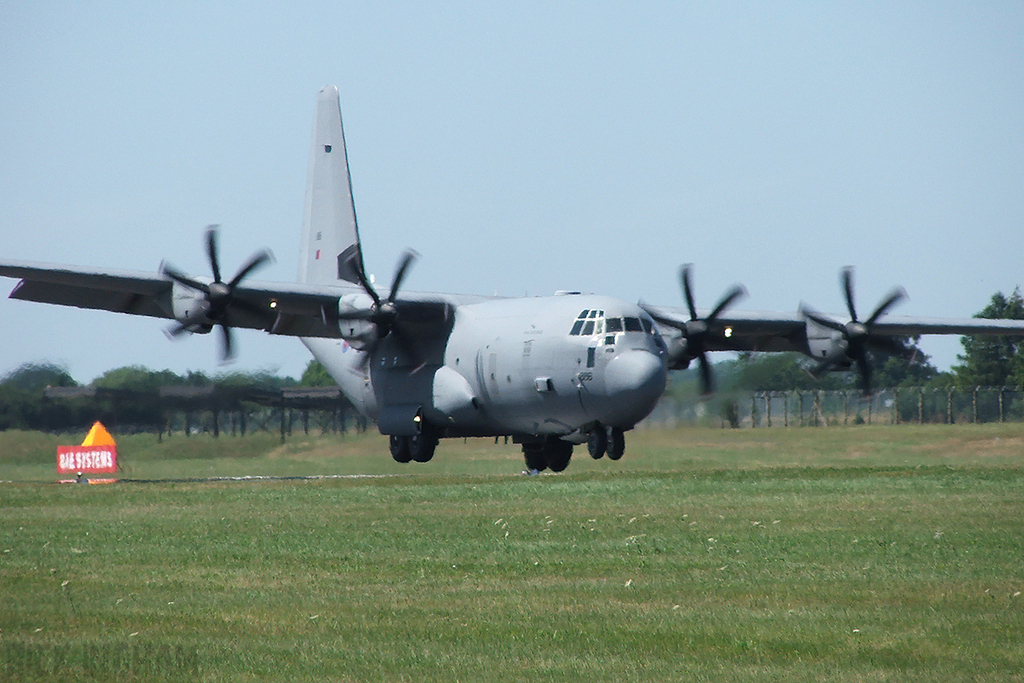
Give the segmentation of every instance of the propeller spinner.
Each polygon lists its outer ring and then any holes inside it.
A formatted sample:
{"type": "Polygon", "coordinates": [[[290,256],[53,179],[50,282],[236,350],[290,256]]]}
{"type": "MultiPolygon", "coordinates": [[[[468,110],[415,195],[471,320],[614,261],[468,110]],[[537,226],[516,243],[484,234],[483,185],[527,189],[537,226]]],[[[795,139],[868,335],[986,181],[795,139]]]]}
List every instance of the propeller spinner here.
{"type": "Polygon", "coordinates": [[[235,291],[240,282],[254,271],[273,261],[273,255],[267,250],[261,250],[252,255],[229,282],[225,283],[222,279],[219,263],[217,241],[218,225],[209,225],[206,232],[207,255],[213,276],[213,283],[199,281],[187,275],[165,262],[161,266],[161,272],[175,282],[205,294],[204,305],[198,307],[188,317],[169,329],[166,333],[174,339],[185,332],[193,330],[198,326],[214,324],[221,328],[221,358],[224,363],[234,358],[234,349],[231,319],[233,309],[240,309],[262,318],[267,316],[266,312],[244,300],[235,298],[235,291]]]}

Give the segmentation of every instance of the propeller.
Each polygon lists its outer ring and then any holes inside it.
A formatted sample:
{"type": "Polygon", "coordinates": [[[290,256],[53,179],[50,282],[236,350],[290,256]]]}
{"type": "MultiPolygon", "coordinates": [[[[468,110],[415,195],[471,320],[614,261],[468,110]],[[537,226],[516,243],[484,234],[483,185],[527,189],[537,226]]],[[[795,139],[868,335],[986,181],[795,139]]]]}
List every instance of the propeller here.
{"type": "Polygon", "coordinates": [[[845,365],[849,360],[854,363],[860,376],[860,387],[865,395],[870,395],[872,369],[867,353],[870,347],[892,355],[910,358],[914,351],[908,348],[897,339],[873,332],[872,328],[881,316],[907,296],[903,288],[895,287],[883,298],[869,317],[861,323],[858,317],[854,303],[853,282],[853,268],[848,266],[841,270],[841,281],[850,318],[849,322],[843,323],[822,315],[801,303],[801,312],[804,317],[822,326],[840,332],[843,342],[818,363],[811,373],[816,376],[838,365],[845,365]]]}
{"type": "MultiPolygon", "coordinates": [[[[339,313],[338,320],[358,320],[371,322],[378,328],[377,344],[390,335],[396,341],[403,353],[416,364],[415,372],[423,366],[424,362],[415,350],[411,340],[399,324],[399,312],[396,302],[399,291],[409,269],[418,257],[418,253],[412,250],[405,250],[395,270],[388,296],[384,299],[377,293],[367,277],[361,263],[355,262],[351,264],[361,286],[373,302],[369,308],[339,313]]],[[[367,353],[366,360],[371,355],[367,353]]]]}
{"type": "Polygon", "coordinates": [[[165,262],[161,266],[161,272],[171,280],[205,294],[204,304],[196,308],[189,316],[167,331],[168,335],[175,338],[199,325],[217,324],[221,331],[221,356],[224,363],[234,358],[234,349],[231,319],[233,309],[242,309],[260,318],[267,318],[267,312],[242,299],[235,299],[235,291],[240,282],[254,271],[273,261],[273,255],[267,250],[256,251],[230,281],[225,283],[222,279],[218,255],[218,225],[209,225],[206,231],[206,247],[214,282],[208,283],[194,279],[165,262]]]}
{"type": "Polygon", "coordinates": [[[680,269],[680,281],[683,294],[691,319],[684,322],[651,314],[657,322],[679,329],[686,340],[686,355],[699,361],[703,394],[708,395],[714,392],[714,381],[711,366],[706,354],[709,342],[715,338],[710,328],[720,315],[738,299],[746,295],[746,289],[741,285],[737,285],[728,291],[706,317],[700,318],[697,313],[691,280],[692,264],[685,264],[680,269]]]}

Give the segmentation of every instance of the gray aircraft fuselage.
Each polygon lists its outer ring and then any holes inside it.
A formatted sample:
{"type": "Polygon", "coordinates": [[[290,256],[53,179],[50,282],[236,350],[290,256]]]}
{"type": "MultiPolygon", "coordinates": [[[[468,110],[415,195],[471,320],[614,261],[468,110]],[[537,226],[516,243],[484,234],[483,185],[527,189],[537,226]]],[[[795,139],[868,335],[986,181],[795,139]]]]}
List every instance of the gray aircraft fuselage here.
{"type": "Polygon", "coordinates": [[[583,432],[596,424],[627,430],[650,413],[665,388],[667,376],[665,345],[650,317],[636,305],[604,296],[570,294],[522,299],[499,299],[454,306],[448,334],[423,350],[427,361],[421,367],[408,360],[399,345],[388,338],[372,351],[359,351],[337,340],[307,339],[306,343],[361,411],[378,421],[385,433],[413,435],[423,420],[443,429],[443,436],[512,436],[520,438],[568,437],[581,443],[583,432]]]}

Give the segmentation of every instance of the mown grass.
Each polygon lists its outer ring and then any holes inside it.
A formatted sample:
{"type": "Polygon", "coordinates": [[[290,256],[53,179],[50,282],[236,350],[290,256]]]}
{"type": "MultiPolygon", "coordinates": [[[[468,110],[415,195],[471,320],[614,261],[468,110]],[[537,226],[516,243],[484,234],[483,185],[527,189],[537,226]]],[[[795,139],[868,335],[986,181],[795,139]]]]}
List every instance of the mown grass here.
{"type": "MultiPolygon", "coordinates": [[[[311,438],[232,458],[194,457],[184,445],[167,454],[138,448],[129,463],[141,475],[201,476],[208,469],[231,474],[398,473],[392,477],[298,481],[121,484],[96,486],[19,483],[0,486],[0,680],[427,680],[1003,681],[1024,679],[1024,450],[1020,425],[963,427],[649,431],[634,433],[626,458],[616,464],[578,456],[565,474],[524,478],[514,446],[482,441],[446,442],[429,465],[393,465],[379,436],[311,438]]],[[[29,456],[18,456],[21,475],[53,479],[53,454],[47,453],[48,473],[29,456]]],[[[6,480],[11,462],[0,456],[6,480]]]]}

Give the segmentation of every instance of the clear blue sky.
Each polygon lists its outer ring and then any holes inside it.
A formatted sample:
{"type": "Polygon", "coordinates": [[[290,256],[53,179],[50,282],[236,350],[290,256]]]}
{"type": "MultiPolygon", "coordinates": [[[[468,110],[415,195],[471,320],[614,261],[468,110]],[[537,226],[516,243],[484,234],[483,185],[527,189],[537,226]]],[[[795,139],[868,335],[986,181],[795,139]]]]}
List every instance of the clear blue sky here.
{"type": "MultiPolygon", "coordinates": [[[[968,317],[1024,279],[1024,3],[906,3],[551,2],[535,3],[221,3],[10,2],[0,5],[0,252],[6,258],[156,271],[163,258],[194,274],[208,274],[201,242],[205,224],[221,223],[222,268],[230,272],[258,247],[270,247],[279,260],[258,279],[294,281],[312,116],[317,90],[330,82],[340,89],[356,202],[368,268],[386,283],[403,248],[414,247],[423,255],[407,282],[408,289],[512,295],[574,289],[679,306],[678,264],[694,262],[699,303],[710,307],[725,288],[740,281],[751,291],[742,309],[794,311],[802,299],[822,310],[844,313],[837,272],[847,263],[857,267],[858,303],[864,316],[895,283],[905,286],[911,298],[896,311],[908,315],[968,317]]],[[[63,362],[81,383],[119,365],[218,372],[215,336],[167,341],[164,321],[0,299],[0,376],[29,361],[63,362]]],[[[299,341],[240,331],[238,369],[300,374],[309,358],[299,341]]],[[[941,368],[955,362],[960,342],[954,338],[923,344],[941,368]]]]}

